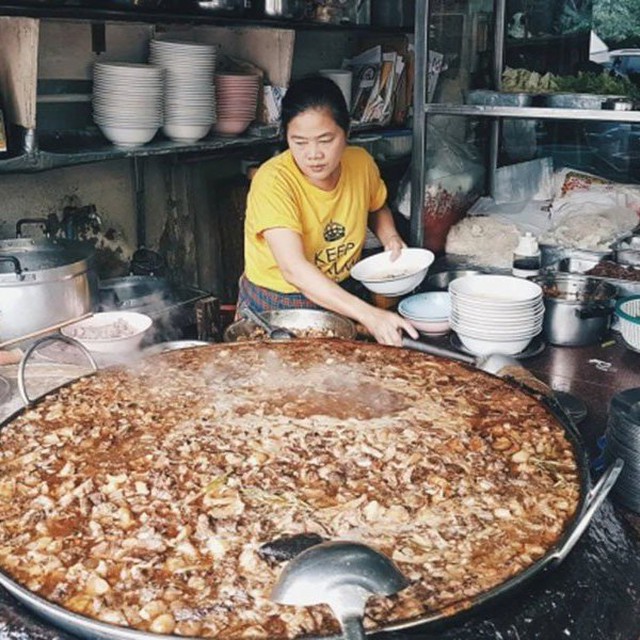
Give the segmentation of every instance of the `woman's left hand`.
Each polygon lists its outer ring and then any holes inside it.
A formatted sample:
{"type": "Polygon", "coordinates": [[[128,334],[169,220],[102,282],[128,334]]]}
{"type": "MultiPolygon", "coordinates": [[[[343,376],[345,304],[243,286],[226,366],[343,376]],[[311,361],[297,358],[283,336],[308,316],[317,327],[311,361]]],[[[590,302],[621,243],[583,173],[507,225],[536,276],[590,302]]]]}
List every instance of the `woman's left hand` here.
{"type": "Polygon", "coordinates": [[[390,258],[392,262],[398,259],[400,255],[402,249],[406,247],[406,245],[399,235],[393,235],[385,242],[383,246],[385,251],[391,251],[391,256],[390,258]]]}
{"type": "Polygon", "coordinates": [[[365,319],[361,320],[361,322],[378,343],[394,346],[401,346],[403,332],[405,332],[415,339],[419,337],[417,330],[408,321],[397,314],[390,311],[381,309],[373,306],[365,319]]]}

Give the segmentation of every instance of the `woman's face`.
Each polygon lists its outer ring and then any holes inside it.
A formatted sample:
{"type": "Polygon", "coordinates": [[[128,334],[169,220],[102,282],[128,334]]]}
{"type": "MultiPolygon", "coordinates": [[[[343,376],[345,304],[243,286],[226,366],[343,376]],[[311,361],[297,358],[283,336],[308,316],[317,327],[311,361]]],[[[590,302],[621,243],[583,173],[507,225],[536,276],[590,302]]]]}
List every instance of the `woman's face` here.
{"type": "Polygon", "coordinates": [[[287,142],[296,163],[298,167],[311,183],[322,189],[329,190],[336,186],[340,173],[340,163],[346,144],[346,135],[344,131],[334,120],[329,109],[325,108],[312,108],[301,113],[290,121],[287,130],[287,142]]]}

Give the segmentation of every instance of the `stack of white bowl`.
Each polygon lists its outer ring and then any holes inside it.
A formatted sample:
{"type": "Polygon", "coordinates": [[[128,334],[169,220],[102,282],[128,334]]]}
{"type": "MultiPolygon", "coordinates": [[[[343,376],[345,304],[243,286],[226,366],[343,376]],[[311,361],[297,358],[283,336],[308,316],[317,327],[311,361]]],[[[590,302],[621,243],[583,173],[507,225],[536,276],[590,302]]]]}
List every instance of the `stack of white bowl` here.
{"type": "Polygon", "coordinates": [[[237,135],[243,133],[256,116],[257,103],[260,84],[260,75],[223,73],[215,76],[217,119],[213,130],[222,135],[237,135]]]}
{"type": "Polygon", "coordinates": [[[93,90],[93,118],[107,139],[119,146],[128,147],[138,146],[149,142],[162,124],[163,112],[163,69],[151,65],[121,62],[99,62],[94,65],[93,90]]]}
{"type": "Polygon", "coordinates": [[[502,275],[485,274],[468,276],[454,280],[449,286],[451,297],[451,328],[457,333],[462,344],[469,351],[477,355],[484,355],[495,353],[514,355],[524,351],[534,337],[542,331],[544,311],[543,290],[538,284],[525,279],[502,275]]]}
{"type": "Polygon", "coordinates": [[[211,44],[164,39],[154,40],[150,42],[150,62],[164,69],[166,74],[165,87],[165,105],[163,133],[172,140],[188,143],[192,143],[206,136],[215,120],[215,96],[213,83],[216,61],[216,46],[211,44]]]}

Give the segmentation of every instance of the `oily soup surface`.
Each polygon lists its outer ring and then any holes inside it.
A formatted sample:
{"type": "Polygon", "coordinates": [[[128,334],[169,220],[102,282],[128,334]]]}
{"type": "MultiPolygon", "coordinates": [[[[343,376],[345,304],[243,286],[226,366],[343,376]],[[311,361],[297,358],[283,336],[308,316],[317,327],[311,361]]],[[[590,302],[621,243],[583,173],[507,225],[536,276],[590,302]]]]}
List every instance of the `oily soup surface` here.
{"type": "Polygon", "coordinates": [[[336,623],[325,606],[301,609],[273,604],[267,598],[283,566],[267,562],[257,552],[264,543],[304,532],[325,538],[364,541],[390,556],[413,583],[396,597],[370,599],[365,624],[369,628],[440,611],[454,611],[469,605],[470,600],[537,561],[557,540],[578,507],[580,492],[575,453],[556,420],[539,402],[502,381],[457,364],[406,350],[335,340],[299,341],[282,343],[242,343],[171,352],[148,358],[133,369],[108,369],[55,392],[0,430],[0,567],[16,581],[54,603],[97,620],[154,632],[229,638],[275,638],[336,631],[336,623]]]}

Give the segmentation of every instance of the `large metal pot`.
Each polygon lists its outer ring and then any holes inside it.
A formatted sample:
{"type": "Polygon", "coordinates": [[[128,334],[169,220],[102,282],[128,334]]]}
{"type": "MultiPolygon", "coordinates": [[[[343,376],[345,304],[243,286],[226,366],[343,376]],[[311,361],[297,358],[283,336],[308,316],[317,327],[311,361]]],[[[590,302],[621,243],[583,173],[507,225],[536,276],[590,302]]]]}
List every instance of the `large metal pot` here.
{"type": "Polygon", "coordinates": [[[97,300],[98,280],[94,264],[94,249],[89,243],[60,239],[14,239],[0,241],[0,340],[13,339],[47,327],[79,316],[92,310],[97,300]]]}
{"type": "Polygon", "coordinates": [[[592,344],[602,339],[609,328],[618,288],[603,280],[575,274],[561,273],[548,273],[532,279],[543,287],[545,310],[543,329],[548,341],[552,344],[560,346],[578,346],[592,344]]]}
{"type": "MultiPolygon", "coordinates": [[[[477,608],[508,594],[534,577],[562,562],[573,548],[613,486],[622,468],[622,460],[616,460],[606,471],[594,487],[591,483],[588,459],[579,434],[570,420],[552,405],[548,409],[553,412],[564,428],[566,436],[573,445],[581,487],[580,503],[572,521],[568,523],[564,534],[546,554],[530,566],[489,591],[475,598],[472,605],[477,608]]],[[[41,617],[78,637],[105,640],[149,640],[153,637],[164,638],[178,638],[178,636],[159,635],[113,625],[80,615],[50,602],[14,581],[9,575],[0,570],[0,584],[22,603],[34,611],[41,617]]],[[[454,607],[433,613],[381,626],[383,630],[394,631],[431,623],[453,620],[457,615],[454,607]]],[[[26,353],[19,374],[24,377],[25,369],[24,364],[39,343],[35,343],[26,353]]],[[[0,426],[4,426],[25,410],[21,409],[6,419],[0,426]]],[[[464,611],[459,611],[460,617],[468,614],[464,611]]],[[[36,404],[45,397],[36,399],[36,404]]]]}

